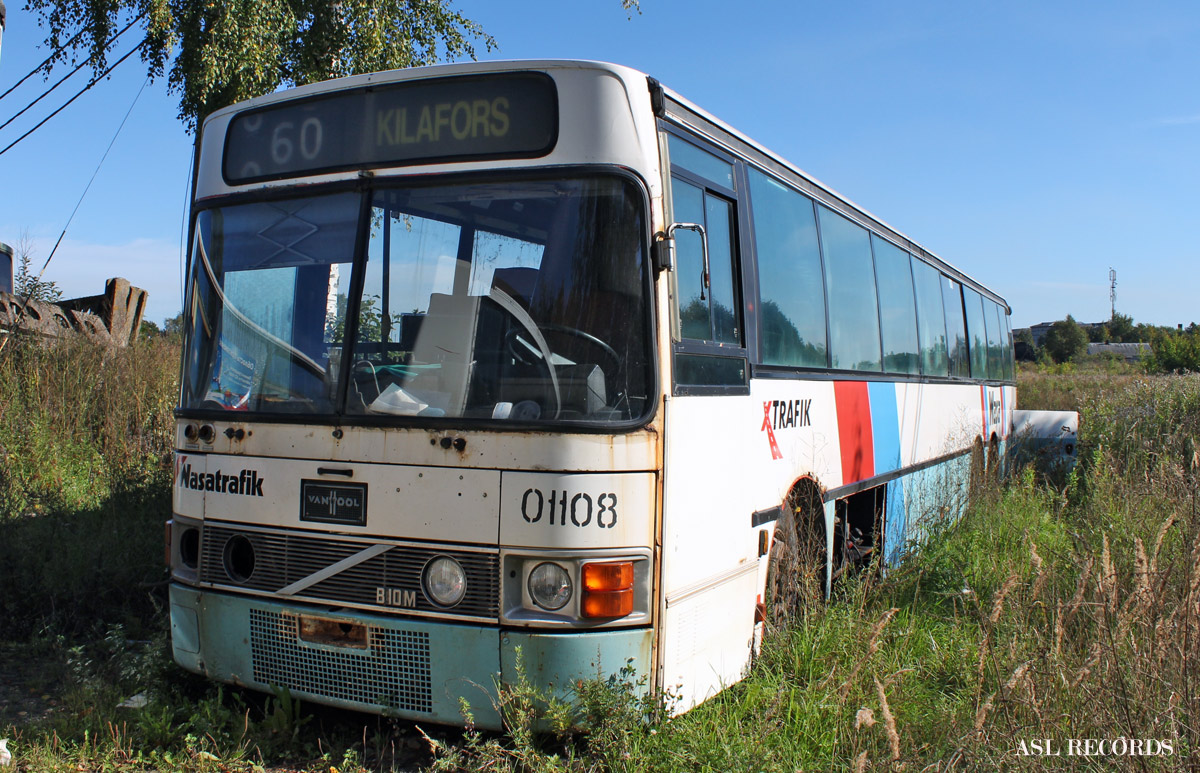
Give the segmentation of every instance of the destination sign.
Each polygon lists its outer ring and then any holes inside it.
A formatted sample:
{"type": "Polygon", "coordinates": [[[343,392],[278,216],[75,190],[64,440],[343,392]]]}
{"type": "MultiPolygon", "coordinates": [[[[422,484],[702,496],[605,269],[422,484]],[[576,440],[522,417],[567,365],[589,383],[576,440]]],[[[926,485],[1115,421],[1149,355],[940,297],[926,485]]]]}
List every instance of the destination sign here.
{"type": "Polygon", "coordinates": [[[557,95],[552,78],[542,73],[520,72],[421,80],[373,86],[276,104],[239,114],[231,120],[226,139],[222,174],[228,183],[235,184],[371,166],[434,163],[443,161],[535,157],[549,153],[558,138],[557,95]]]}

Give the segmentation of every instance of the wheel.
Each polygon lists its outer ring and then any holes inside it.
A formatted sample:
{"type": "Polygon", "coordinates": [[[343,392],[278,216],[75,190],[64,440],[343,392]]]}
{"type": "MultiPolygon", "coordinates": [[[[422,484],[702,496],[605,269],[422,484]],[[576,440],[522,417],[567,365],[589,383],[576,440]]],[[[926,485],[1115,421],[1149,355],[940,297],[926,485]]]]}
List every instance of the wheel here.
{"type": "Polygon", "coordinates": [[[986,482],[986,460],[982,438],[976,437],[971,450],[969,477],[969,496],[978,496],[986,482]]]}
{"type": "Polygon", "coordinates": [[[1001,464],[999,442],[997,437],[993,435],[989,440],[986,458],[986,470],[988,482],[993,484],[999,481],[1002,469],[1001,464]]]}
{"type": "Polygon", "coordinates": [[[782,630],[792,621],[801,618],[806,610],[820,603],[824,597],[827,572],[827,552],[823,511],[819,497],[815,493],[794,491],[783,506],[781,517],[777,520],[771,547],[765,593],[766,621],[769,630],[782,630]]]}

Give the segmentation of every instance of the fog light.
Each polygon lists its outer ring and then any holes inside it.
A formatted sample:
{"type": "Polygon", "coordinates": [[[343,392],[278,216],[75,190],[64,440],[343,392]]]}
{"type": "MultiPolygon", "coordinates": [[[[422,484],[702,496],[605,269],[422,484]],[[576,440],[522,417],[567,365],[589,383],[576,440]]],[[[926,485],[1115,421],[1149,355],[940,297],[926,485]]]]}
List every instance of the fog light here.
{"type": "Polygon", "coordinates": [[[186,528],[180,536],[179,545],[180,559],[183,566],[189,569],[196,569],[198,565],[199,547],[199,530],[194,528],[186,528]]]}
{"type": "Polygon", "coordinates": [[[551,611],[560,609],[568,603],[572,594],[572,586],[569,574],[566,570],[557,564],[548,562],[537,565],[530,574],[528,580],[528,588],[531,598],[538,606],[551,611]]]}
{"type": "Polygon", "coordinates": [[[460,563],[450,556],[438,556],[427,564],[424,571],[423,584],[426,596],[434,603],[443,607],[451,607],[457,605],[465,597],[466,585],[465,573],[460,563]]]}
{"type": "Polygon", "coordinates": [[[252,578],[256,563],[255,548],[250,539],[243,535],[235,535],[226,542],[223,553],[224,565],[227,576],[236,583],[245,584],[252,578]]]}

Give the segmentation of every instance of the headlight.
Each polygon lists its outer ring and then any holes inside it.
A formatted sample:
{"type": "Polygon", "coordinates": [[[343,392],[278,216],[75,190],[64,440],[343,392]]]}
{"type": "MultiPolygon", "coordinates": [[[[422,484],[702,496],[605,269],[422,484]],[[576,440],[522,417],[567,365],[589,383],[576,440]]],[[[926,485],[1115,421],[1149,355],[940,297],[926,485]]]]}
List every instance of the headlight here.
{"type": "Polygon", "coordinates": [[[465,596],[466,586],[465,572],[456,559],[447,556],[438,556],[430,561],[425,567],[423,580],[424,590],[429,599],[439,606],[450,607],[457,605],[465,596]]]}
{"type": "Polygon", "coordinates": [[[530,574],[528,580],[528,590],[533,601],[539,606],[548,610],[557,610],[566,605],[571,598],[572,592],[572,586],[569,574],[565,569],[554,563],[546,562],[538,565],[530,574]]]}

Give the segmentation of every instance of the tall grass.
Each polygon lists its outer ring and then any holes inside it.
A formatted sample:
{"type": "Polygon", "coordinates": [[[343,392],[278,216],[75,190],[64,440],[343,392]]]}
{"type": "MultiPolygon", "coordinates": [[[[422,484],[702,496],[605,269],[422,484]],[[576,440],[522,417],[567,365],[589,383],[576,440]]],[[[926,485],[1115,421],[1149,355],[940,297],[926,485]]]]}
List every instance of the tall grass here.
{"type": "MultiPolygon", "coordinates": [[[[866,573],[841,584],[833,601],[772,634],[745,680],[681,717],[627,726],[626,746],[587,757],[565,756],[548,743],[541,759],[522,752],[522,767],[500,754],[476,756],[470,769],[753,770],[1194,770],[1200,767],[1200,519],[1196,501],[1200,488],[1200,378],[1145,378],[1129,374],[1118,384],[1090,376],[1068,388],[1051,389],[1061,408],[1083,410],[1083,461],[1062,490],[1046,487],[1030,469],[1005,484],[982,487],[959,523],[931,537],[923,550],[882,578],[866,573]]],[[[1075,373],[1039,375],[1070,380],[1075,373]]]]}
{"type": "Polygon", "coordinates": [[[169,466],[178,365],[178,345],[155,337],[128,348],[111,349],[94,345],[78,336],[47,344],[30,337],[12,337],[0,354],[0,517],[50,511],[67,511],[100,505],[115,489],[142,484],[169,466]]]}
{"type": "Polygon", "coordinates": [[[0,441],[10,455],[0,487],[1,603],[5,639],[27,641],[61,672],[63,710],[42,723],[0,729],[28,769],[245,770],[284,763],[292,770],[384,771],[430,764],[441,770],[973,770],[1114,769],[1183,771],[1200,769],[1200,512],[1200,377],[1145,377],[1129,371],[1043,369],[1022,374],[1022,406],[1082,410],[1080,463],[1064,487],[1049,487],[1030,471],[980,486],[961,521],[935,534],[902,565],[882,574],[864,573],[841,582],[830,602],[771,632],[744,680],[683,716],[670,719],[627,679],[579,684],[576,710],[594,729],[582,734],[567,721],[545,734],[534,720],[539,700],[527,685],[513,685],[502,698],[513,710],[508,734],[420,732],[408,723],[318,711],[281,694],[266,696],[215,686],[182,673],[169,662],[161,597],[161,521],[169,508],[170,407],[174,400],[175,350],[149,347],[110,354],[65,347],[0,359],[0,441]],[[1069,754],[1088,741],[1127,739],[1125,756],[1069,754]],[[1171,744],[1172,754],[1128,756],[1130,740],[1171,744]],[[149,698],[141,709],[116,708],[134,691],[149,698]]]}
{"type": "Polygon", "coordinates": [[[18,639],[44,629],[62,633],[78,632],[103,619],[143,618],[151,608],[149,589],[162,578],[162,524],[170,509],[169,471],[178,346],[157,338],[123,350],[97,347],[78,337],[46,344],[30,338],[13,337],[0,353],[0,544],[0,612],[6,639],[18,639]]]}

